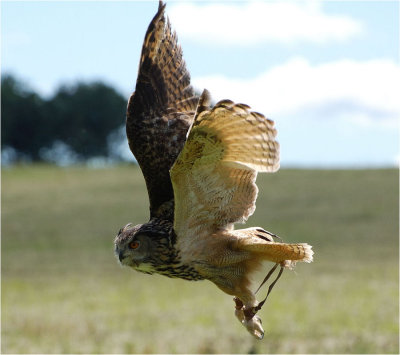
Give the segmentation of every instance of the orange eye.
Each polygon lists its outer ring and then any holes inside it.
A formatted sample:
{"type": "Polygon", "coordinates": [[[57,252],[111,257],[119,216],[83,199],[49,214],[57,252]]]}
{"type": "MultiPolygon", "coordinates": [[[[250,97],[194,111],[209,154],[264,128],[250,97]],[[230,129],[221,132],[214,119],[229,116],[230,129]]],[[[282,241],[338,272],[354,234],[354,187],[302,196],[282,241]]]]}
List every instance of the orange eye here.
{"type": "Polygon", "coordinates": [[[140,246],[140,242],[138,241],[134,241],[130,243],[129,246],[131,249],[136,249],[140,246]]]}

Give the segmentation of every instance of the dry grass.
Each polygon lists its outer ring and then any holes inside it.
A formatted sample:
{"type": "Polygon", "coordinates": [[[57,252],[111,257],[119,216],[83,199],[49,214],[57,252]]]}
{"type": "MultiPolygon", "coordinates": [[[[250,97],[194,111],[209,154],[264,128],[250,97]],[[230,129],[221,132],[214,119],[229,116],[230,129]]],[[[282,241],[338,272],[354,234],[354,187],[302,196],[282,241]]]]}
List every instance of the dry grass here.
{"type": "Polygon", "coordinates": [[[147,220],[148,204],[143,179],[138,169],[126,166],[100,170],[88,170],[83,168],[63,169],[45,166],[16,167],[2,173],[2,353],[327,353],[398,353],[398,172],[394,170],[336,171],[283,170],[276,174],[259,176],[260,193],[255,214],[247,225],[260,225],[284,237],[285,241],[304,241],[314,245],[315,262],[309,265],[299,264],[295,272],[285,272],[262,312],[266,334],[263,341],[253,340],[234,317],[232,300],[209,282],[190,282],[140,274],[118,266],[113,256],[112,243],[115,232],[127,222],[139,223],[147,220]]]}

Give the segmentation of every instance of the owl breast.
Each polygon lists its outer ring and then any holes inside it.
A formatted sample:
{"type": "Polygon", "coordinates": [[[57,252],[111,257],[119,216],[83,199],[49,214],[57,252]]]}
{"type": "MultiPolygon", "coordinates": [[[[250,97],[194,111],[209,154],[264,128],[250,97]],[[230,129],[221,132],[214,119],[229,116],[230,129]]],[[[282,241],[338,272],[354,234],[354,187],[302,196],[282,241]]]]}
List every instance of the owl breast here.
{"type": "Polygon", "coordinates": [[[187,280],[196,281],[206,279],[197,271],[193,267],[179,263],[175,264],[165,265],[159,265],[152,271],[165,276],[172,278],[179,278],[187,280]]]}

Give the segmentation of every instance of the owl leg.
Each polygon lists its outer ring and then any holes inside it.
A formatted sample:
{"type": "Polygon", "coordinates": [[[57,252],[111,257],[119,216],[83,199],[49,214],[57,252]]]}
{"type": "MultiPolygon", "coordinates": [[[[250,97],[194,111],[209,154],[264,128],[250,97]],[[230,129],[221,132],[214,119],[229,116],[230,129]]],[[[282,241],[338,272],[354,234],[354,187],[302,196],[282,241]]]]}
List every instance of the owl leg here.
{"type": "MultiPolygon", "coordinates": [[[[268,297],[274,286],[279,279],[282,274],[285,266],[281,263],[281,267],[279,272],[277,276],[274,281],[270,285],[267,294],[263,301],[257,304],[255,296],[250,290],[246,290],[247,292],[241,294],[241,298],[237,297],[234,298],[235,306],[235,315],[238,319],[247,329],[252,335],[259,339],[262,339],[264,335],[264,331],[262,327],[262,322],[260,317],[255,314],[261,309],[268,297]],[[248,302],[243,302],[242,300],[246,300],[248,302]]],[[[277,263],[268,273],[259,287],[255,293],[257,293],[261,287],[265,284],[280,263],[277,263]]]]}
{"type": "Polygon", "coordinates": [[[250,290],[246,290],[246,292],[241,291],[243,292],[239,292],[240,297],[234,297],[235,307],[235,315],[238,319],[246,328],[252,335],[258,339],[262,339],[264,336],[264,331],[262,327],[262,322],[260,317],[256,315],[256,311],[257,303],[255,296],[250,290]]]}

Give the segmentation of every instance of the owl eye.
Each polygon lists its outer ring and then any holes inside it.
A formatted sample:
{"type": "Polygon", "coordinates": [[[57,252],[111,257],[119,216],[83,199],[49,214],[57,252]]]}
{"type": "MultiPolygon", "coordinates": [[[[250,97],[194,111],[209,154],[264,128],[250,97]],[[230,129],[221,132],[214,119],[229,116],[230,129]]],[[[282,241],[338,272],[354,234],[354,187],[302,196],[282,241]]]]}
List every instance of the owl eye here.
{"type": "Polygon", "coordinates": [[[134,241],[130,243],[129,246],[131,249],[136,249],[140,246],[140,242],[138,241],[134,241]]]}

